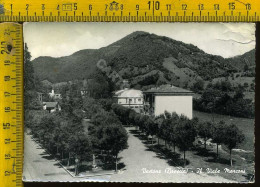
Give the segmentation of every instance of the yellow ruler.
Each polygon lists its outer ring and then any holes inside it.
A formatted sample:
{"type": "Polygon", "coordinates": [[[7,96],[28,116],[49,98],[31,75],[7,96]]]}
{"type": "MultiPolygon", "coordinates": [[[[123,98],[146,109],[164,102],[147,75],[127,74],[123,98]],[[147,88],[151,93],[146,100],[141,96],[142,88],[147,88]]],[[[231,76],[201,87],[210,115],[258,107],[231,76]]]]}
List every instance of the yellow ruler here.
{"type": "Polygon", "coordinates": [[[0,23],[0,187],[11,186],[22,186],[23,139],[23,50],[22,29],[22,25],[17,23],[0,23]]]}
{"type": "Polygon", "coordinates": [[[260,21],[260,0],[0,0],[0,21],[49,21],[62,21],[113,22],[123,21],[124,22],[146,21],[153,22],[184,22],[188,21],[197,22],[238,22],[253,22],[260,21]]]}

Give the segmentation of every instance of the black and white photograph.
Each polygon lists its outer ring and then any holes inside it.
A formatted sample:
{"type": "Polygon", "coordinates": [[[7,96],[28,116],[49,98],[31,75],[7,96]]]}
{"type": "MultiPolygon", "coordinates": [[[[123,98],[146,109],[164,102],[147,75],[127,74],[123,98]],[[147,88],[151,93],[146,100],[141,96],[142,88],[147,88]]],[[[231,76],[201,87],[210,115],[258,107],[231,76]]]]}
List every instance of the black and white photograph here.
{"type": "Polygon", "coordinates": [[[186,183],[255,183],[255,149],[254,145],[255,109],[255,23],[249,23],[82,23],[78,22],[43,23],[32,22],[24,24],[24,149],[23,182],[103,182],[186,183]]]}

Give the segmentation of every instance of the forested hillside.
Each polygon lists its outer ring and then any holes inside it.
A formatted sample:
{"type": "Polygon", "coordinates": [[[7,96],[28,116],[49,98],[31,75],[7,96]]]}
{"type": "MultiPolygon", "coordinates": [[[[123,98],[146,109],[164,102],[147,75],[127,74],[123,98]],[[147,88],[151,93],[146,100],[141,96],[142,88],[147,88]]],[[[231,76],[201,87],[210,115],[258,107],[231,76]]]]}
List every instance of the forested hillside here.
{"type": "Polygon", "coordinates": [[[69,56],[57,58],[47,57],[40,57],[33,60],[34,69],[40,80],[47,80],[53,83],[75,80],[81,80],[84,78],[92,78],[93,74],[101,73],[97,69],[96,63],[101,59],[104,59],[110,67],[121,75],[125,79],[129,79],[132,87],[141,88],[145,89],[157,85],[166,84],[171,84],[182,87],[192,87],[198,80],[211,81],[216,78],[233,76],[237,72],[251,71],[250,75],[254,74],[254,50],[233,58],[225,59],[221,56],[211,55],[204,52],[192,44],[188,44],[165,37],[138,31],[133,33],[110,45],[99,49],[88,49],[79,51],[69,56]]]}

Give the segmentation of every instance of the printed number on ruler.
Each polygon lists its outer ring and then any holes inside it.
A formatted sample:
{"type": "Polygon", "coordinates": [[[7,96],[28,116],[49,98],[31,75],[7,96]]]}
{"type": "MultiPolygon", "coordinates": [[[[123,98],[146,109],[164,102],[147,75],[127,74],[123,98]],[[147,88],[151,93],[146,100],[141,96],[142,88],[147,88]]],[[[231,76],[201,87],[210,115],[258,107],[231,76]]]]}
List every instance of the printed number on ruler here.
{"type": "Polygon", "coordinates": [[[0,145],[1,149],[0,158],[0,186],[22,186],[22,174],[23,140],[23,67],[23,57],[22,52],[23,48],[22,35],[22,27],[20,24],[10,23],[1,23],[0,26],[0,126],[0,145]]]}
{"type": "Polygon", "coordinates": [[[170,0],[91,0],[69,0],[65,1],[51,0],[29,0],[25,1],[17,0],[2,0],[0,6],[0,21],[156,21],[160,22],[165,21],[235,21],[252,22],[259,21],[260,7],[260,1],[252,0],[180,0],[176,1],[170,0]]]}

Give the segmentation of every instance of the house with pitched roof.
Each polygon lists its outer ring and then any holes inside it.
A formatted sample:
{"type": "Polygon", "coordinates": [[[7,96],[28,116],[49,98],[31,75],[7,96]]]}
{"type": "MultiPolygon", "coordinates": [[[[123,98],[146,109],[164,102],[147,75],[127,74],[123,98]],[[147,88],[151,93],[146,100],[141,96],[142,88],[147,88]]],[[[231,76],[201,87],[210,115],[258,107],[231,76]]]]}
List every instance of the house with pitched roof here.
{"type": "Polygon", "coordinates": [[[166,85],[162,85],[159,87],[152,88],[143,92],[144,96],[145,103],[148,107],[148,113],[157,116],[164,113],[165,111],[170,112],[170,113],[175,112],[179,115],[184,115],[190,119],[192,118],[193,104],[193,92],[182,88],[176,87],[168,84],[166,85]]]}
{"type": "Polygon", "coordinates": [[[50,112],[48,113],[52,113],[56,111],[60,111],[61,109],[60,104],[59,106],[58,102],[43,102],[43,110],[46,110],[50,112]]]}
{"type": "Polygon", "coordinates": [[[62,98],[60,93],[55,93],[54,89],[52,89],[52,90],[49,94],[48,92],[49,97],[55,100],[63,99],[62,98]]]}
{"type": "Polygon", "coordinates": [[[116,103],[126,107],[134,109],[137,112],[142,113],[144,110],[144,101],[143,94],[141,90],[131,89],[125,88],[121,90],[115,92],[113,98],[116,103]]]}

